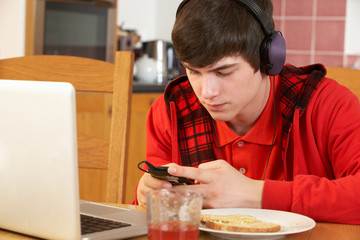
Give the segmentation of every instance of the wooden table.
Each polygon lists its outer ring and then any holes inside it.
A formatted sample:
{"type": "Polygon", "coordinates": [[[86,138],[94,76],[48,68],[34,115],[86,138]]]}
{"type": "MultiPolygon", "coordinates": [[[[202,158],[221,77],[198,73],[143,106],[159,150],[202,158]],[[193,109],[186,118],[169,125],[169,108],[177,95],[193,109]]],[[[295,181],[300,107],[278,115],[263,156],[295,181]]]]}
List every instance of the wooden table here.
{"type": "MultiPolygon", "coordinates": [[[[337,224],[317,222],[316,227],[310,231],[305,232],[296,234],[288,235],[284,236],[281,240],[360,240],[360,225],[337,224]]],[[[200,232],[199,240],[204,240],[223,239],[221,238],[217,238],[205,232],[201,231],[200,232]]],[[[143,236],[141,237],[131,238],[131,240],[146,240],[148,236],[143,236]]]]}
{"type": "MultiPolygon", "coordinates": [[[[282,240],[360,240],[360,225],[339,224],[329,223],[317,222],[315,228],[309,231],[301,233],[283,236],[282,240]]],[[[36,238],[15,233],[0,229],[0,240],[32,240],[36,238]]],[[[218,239],[209,234],[205,232],[201,231],[200,233],[199,240],[207,240],[218,239]]],[[[144,210],[144,208],[139,206],[128,205],[110,204],[110,205],[129,208],[132,208],[140,210],[144,210]]],[[[148,236],[142,236],[140,237],[131,238],[131,240],[146,240],[148,236]]]]}

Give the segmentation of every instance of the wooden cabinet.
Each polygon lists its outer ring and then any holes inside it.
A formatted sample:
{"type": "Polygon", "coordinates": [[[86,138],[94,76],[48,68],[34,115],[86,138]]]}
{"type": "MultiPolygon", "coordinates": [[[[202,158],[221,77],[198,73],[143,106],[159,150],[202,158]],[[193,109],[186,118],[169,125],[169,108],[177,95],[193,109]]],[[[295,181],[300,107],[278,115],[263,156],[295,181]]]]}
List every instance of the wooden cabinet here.
{"type": "MultiPolygon", "coordinates": [[[[111,118],[112,94],[77,93],[76,97],[77,119],[77,129],[78,135],[82,134],[99,138],[104,139],[104,142],[109,142],[110,136],[111,118]]],[[[79,171],[80,199],[101,202],[105,202],[106,200],[105,196],[106,192],[107,176],[107,171],[100,169],[79,169],[79,171]]]]}
{"type": "Polygon", "coordinates": [[[137,168],[137,164],[141,161],[145,160],[146,148],[146,121],[151,104],[162,94],[160,93],[134,93],[132,99],[131,124],[130,137],[129,158],[129,162],[127,168],[126,195],[126,203],[130,203],[134,199],[136,186],[138,182],[142,175],[142,172],[137,168]]]}
{"type": "MultiPolygon", "coordinates": [[[[133,93],[132,100],[131,121],[129,153],[129,160],[127,168],[126,190],[125,203],[130,203],[134,199],[136,186],[143,173],[137,168],[137,164],[141,161],[145,160],[146,142],[146,121],[150,107],[153,101],[161,95],[161,93],[133,93]]],[[[112,94],[103,95],[89,94],[77,94],[77,115],[78,133],[109,139],[109,135],[111,119],[111,110],[112,94]]],[[[106,172],[99,169],[81,169],[79,173],[80,195],[81,199],[100,202],[106,201],[104,197],[106,186],[106,181],[107,177],[106,172]]]]}

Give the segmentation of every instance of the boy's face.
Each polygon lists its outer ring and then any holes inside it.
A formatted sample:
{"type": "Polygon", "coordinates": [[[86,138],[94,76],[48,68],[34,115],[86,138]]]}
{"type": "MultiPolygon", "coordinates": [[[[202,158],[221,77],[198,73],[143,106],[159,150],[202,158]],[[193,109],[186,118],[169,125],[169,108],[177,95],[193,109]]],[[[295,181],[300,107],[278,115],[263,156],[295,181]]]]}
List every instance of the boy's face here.
{"type": "Polygon", "coordinates": [[[263,109],[268,99],[270,82],[268,80],[268,76],[264,75],[259,71],[255,72],[248,62],[244,60],[241,56],[230,56],[224,58],[213,64],[202,68],[195,68],[186,63],[182,63],[186,68],[186,72],[193,90],[203,106],[207,109],[213,119],[220,121],[232,122],[236,123],[253,119],[258,117],[263,109]]]}

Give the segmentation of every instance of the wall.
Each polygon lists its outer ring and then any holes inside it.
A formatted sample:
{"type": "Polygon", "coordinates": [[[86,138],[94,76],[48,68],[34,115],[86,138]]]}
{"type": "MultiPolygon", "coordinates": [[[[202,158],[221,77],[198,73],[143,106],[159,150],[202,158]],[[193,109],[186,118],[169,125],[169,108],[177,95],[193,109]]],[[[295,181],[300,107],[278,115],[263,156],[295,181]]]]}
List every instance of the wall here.
{"type": "Polygon", "coordinates": [[[117,24],[124,29],[132,30],[136,30],[141,35],[143,39],[153,38],[155,34],[156,30],[155,29],[156,23],[153,12],[156,12],[156,0],[118,0],[118,9],[117,24]]]}
{"type": "MultiPolygon", "coordinates": [[[[274,16],[276,23],[280,30],[284,32],[288,46],[288,53],[287,61],[295,64],[300,65],[321,61],[328,65],[345,66],[350,67],[359,65],[360,47],[360,28],[357,26],[360,21],[360,0],[301,0],[301,4],[296,0],[273,0],[274,6],[274,16]],[[316,34],[312,26],[316,26],[316,22],[321,24],[325,24],[324,30],[329,33],[324,40],[331,43],[335,49],[322,49],[322,44],[316,45],[316,34]],[[305,34],[307,28],[301,25],[309,26],[312,41],[299,42],[299,46],[291,39],[292,29],[296,29],[300,36],[295,35],[295,38],[301,39],[305,34]],[[299,48],[300,44],[308,44],[306,48],[299,48]],[[290,22],[299,24],[291,27],[290,22]],[[328,28],[336,28],[330,32],[328,28]],[[337,35],[341,35],[343,39],[339,39],[337,35]],[[322,11],[322,16],[318,15],[322,11]],[[291,6],[295,7],[291,10],[291,6]]],[[[123,24],[124,28],[131,29],[136,29],[141,36],[143,41],[158,39],[170,40],[171,29],[173,24],[176,10],[181,0],[118,0],[118,25],[123,24]]],[[[24,55],[25,18],[26,0],[0,0],[0,58],[16,57],[24,55]]]]}
{"type": "Polygon", "coordinates": [[[349,60],[347,65],[355,68],[360,69],[360,29],[359,25],[360,21],[360,16],[359,12],[360,8],[360,0],[348,0],[347,9],[347,14],[345,30],[345,54],[348,56],[349,60]]]}
{"type": "Polygon", "coordinates": [[[25,13],[26,9],[25,0],[0,0],[0,58],[7,58],[14,57],[23,56],[25,51],[25,13]]]}
{"type": "Polygon", "coordinates": [[[275,26],[283,33],[286,40],[287,48],[287,62],[297,65],[305,65],[311,63],[322,63],[328,66],[345,66],[350,67],[354,65],[360,55],[359,47],[356,41],[360,36],[359,28],[353,25],[359,22],[359,17],[354,9],[360,9],[359,0],[337,0],[302,0],[302,4],[299,4],[297,0],[273,0],[274,6],[274,12],[275,26]],[[347,26],[347,34],[344,34],[347,26]]]}
{"type": "Polygon", "coordinates": [[[359,12],[360,8],[360,1],[358,0],[347,0],[348,2],[346,11],[347,13],[346,23],[345,34],[345,52],[348,54],[355,54],[360,55],[360,29],[359,25],[360,21],[360,16],[359,12]]]}
{"type": "Polygon", "coordinates": [[[182,0],[156,0],[157,8],[156,6],[157,11],[156,16],[156,34],[155,38],[159,38],[165,40],[171,40],[171,32],[175,18],[177,8],[181,1],[182,0]]]}
{"type": "Polygon", "coordinates": [[[177,7],[182,0],[118,0],[118,25],[122,25],[124,29],[135,29],[141,37],[143,42],[144,41],[154,40],[158,39],[170,41],[171,39],[171,30],[175,19],[175,15],[177,7]]]}

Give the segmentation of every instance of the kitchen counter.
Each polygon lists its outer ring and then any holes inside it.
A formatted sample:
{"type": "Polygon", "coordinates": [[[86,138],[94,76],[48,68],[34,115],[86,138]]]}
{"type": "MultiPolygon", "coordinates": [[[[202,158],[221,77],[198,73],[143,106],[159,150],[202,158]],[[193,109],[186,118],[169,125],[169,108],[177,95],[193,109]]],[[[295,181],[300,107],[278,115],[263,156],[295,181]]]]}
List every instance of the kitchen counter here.
{"type": "Polygon", "coordinates": [[[155,83],[146,83],[135,81],[133,83],[133,93],[160,93],[164,92],[166,85],[167,87],[168,82],[162,83],[161,84],[155,83]]]}

